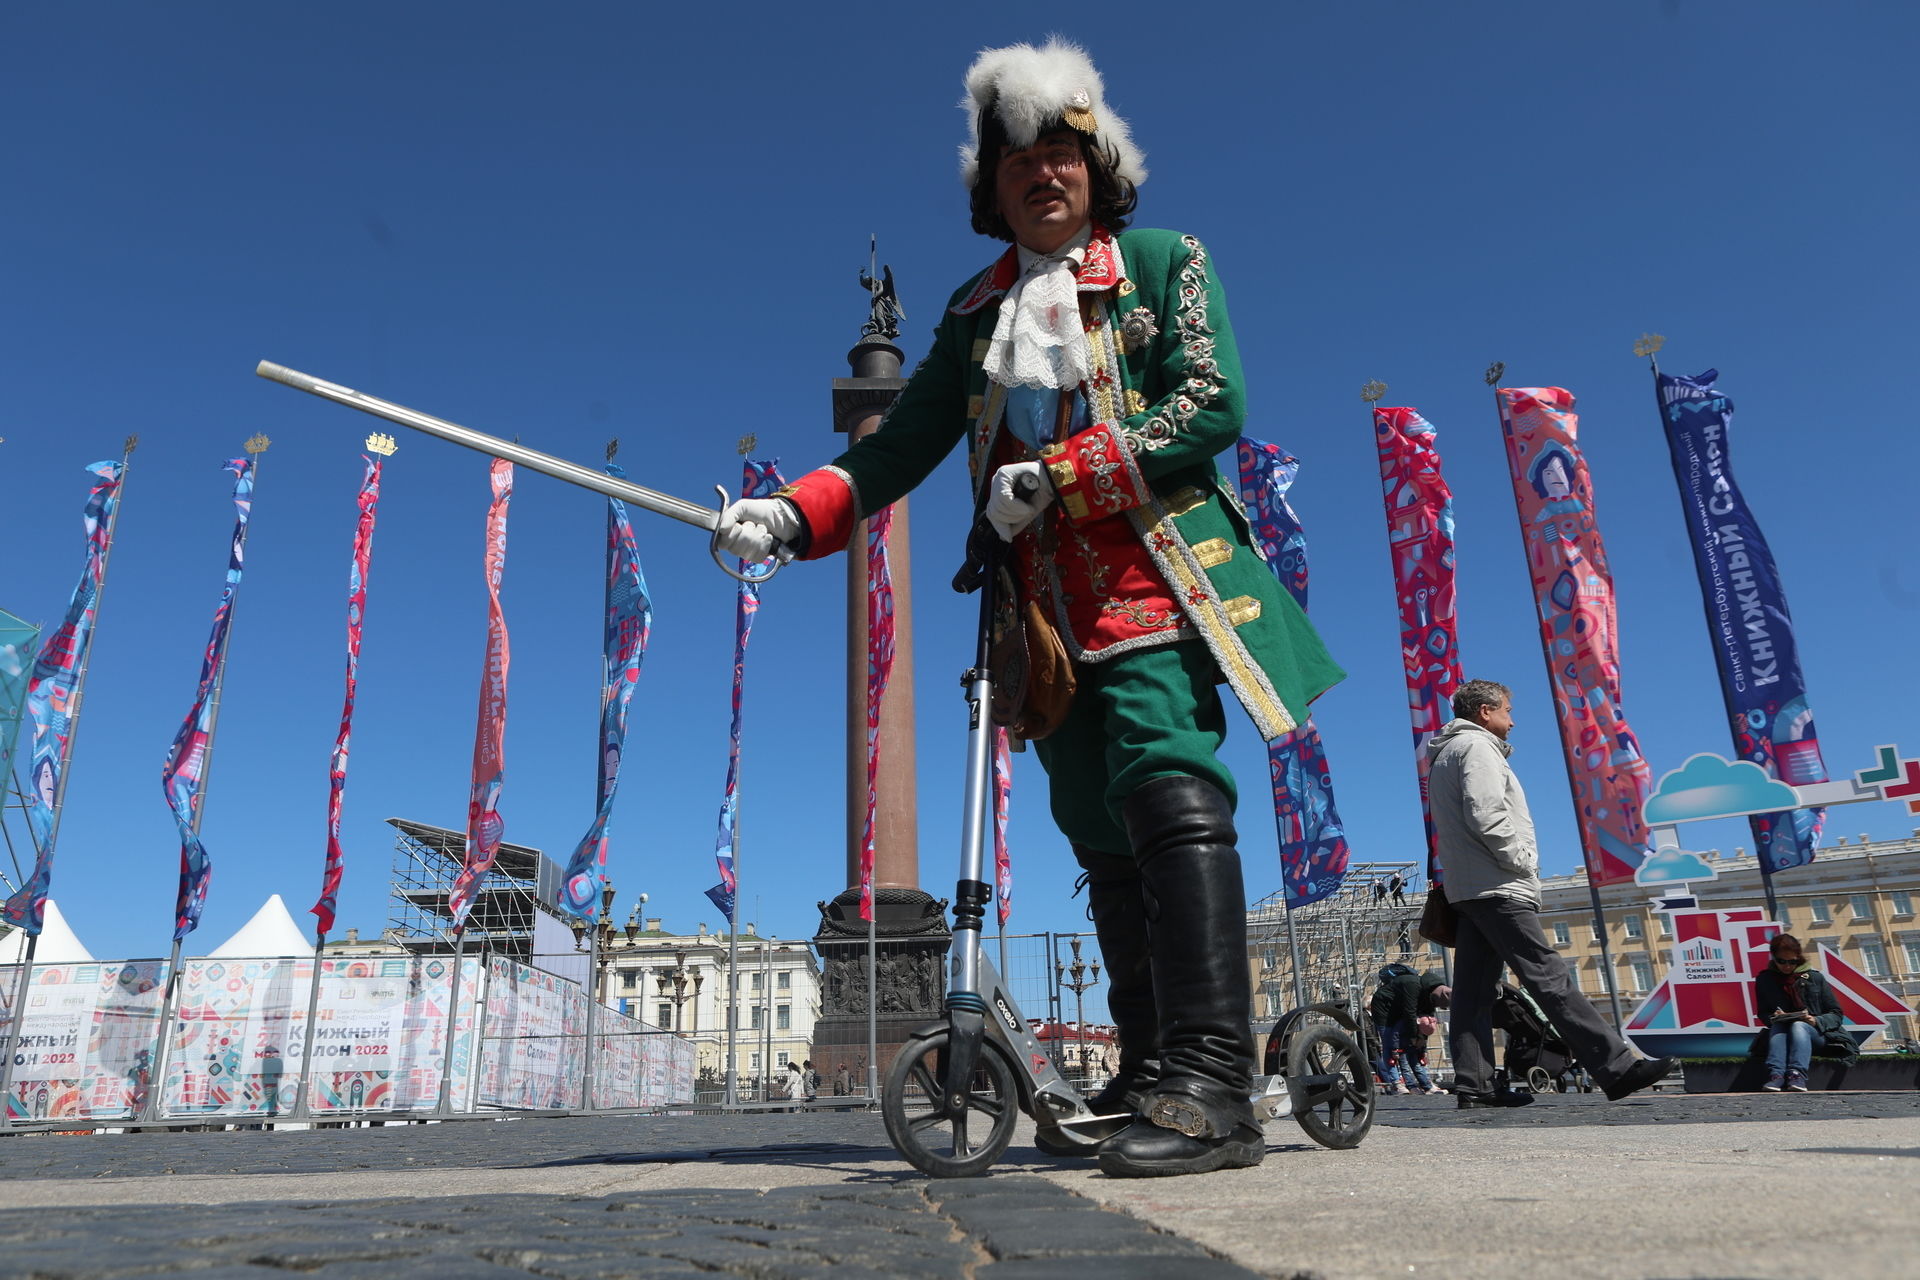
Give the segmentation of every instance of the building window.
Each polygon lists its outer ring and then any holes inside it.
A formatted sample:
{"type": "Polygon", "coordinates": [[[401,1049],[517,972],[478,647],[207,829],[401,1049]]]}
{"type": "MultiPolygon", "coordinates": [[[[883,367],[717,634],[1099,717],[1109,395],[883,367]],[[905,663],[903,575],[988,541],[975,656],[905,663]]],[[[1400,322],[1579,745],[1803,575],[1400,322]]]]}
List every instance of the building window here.
{"type": "Polygon", "coordinates": [[[1810,902],[1811,918],[1812,923],[1819,924],[1829,923],[1831,919],[1828,902],[1824,899],[1815,899],[1810,902]]]}
{"type": "Polygon", "coordinates": [[[1783,902],[1778,907],[1778,921],[1783,930],[1790,930],[1792,926],[1791,906],[1783,902]]]}
{"type": "Polygon", "coordinates": [[[1909,892],[1897,891],[1891,894],[1893,914],[1902,917],[1913,916],[1912,896],[1909,892]]]}
{"type": "Polygon", "coordinates": [[[750,1072],[757,1076],[761,1069],[761,1053],[755,1052],[750,1055],[750,1072]]]}
{"type": "Polygon", "coordinates": [[[672,1005],[664,1003],[657,1005],[656,1013],[657,1017],[656,1025],[663,1029],[670,1029],[672,1025],[672,1005]]]}
{"type": "Polygon", "coordinates": [[[1570,946],[1570,925],[1564,921],[1554,921],[1553,926],[1555,946],[1570,946]]]}
{"type": "Polygon", "coordinates": [[[791,972],[783,971],[776,974],[776,989],[781,990],[790,990],[791,986],[791,972]]]}
{"type": "Polygon", "coordinates": [[[1885,1034],[1885,1040],[1890,1043],[1902,1041],[1908,1038],[1907,1021],[1906,1017],[1896,1016],[1888,1018],[1888,1024],[1885,1034]]]}
{"type": "Polygon", "coordinates": [[[776,1065],[778,1069],[785,1069],[789,1064],[790,1059],[788,1051],[780,1051],[776,1053],[776,1065]]]}
{"type": "Polygon", "coordinates": [[[1859,942],[1863,968],[1868,977],[1883,978],[1889,976],[1886,951],[1883,942],[1878,938],[1863,938],[1859,942]]]}
{"type": "Polygon", "coordinates": [[[623,989],[628,990],[632,990],[636,988],[638,984],[638,974],[631,971],[623,973],[621,981],[623,989]]]}
{"type": "Polygon", "coordinates": [[[1597,924],[1591,927],[1591,942],[1596,945],[1601,945],[1604,941],[1604,935],[1601,927],[1597,924]]]}
{"type": "Polygon", "coordinates": [[[1857,920],[1872,920],[1872,909],[1870,895],[1866,894],[1853,894],[1849,898],[1851,914],[1857,920]]]}
{"type": "Polygon", "coordinates": [[[791,1006],[786,1004],[780,1004],[776,1010],[776,1030],[787,1030],[791,1028],[791,1006]]]}
{"type": "Polygon", "coordinates": [[[1652,988],[1653,968],[1651,959],[1643,954],[1628,957],[1632,973],[1632,989],[1638,993],[1646,992],[1652,988]]]}
{"type": "Polygon", "coordinates": [[[763,981],[764,977],[763,973],[757,971],[751,974],[751,990],[755,992],[759,992],[763,990],[763,981]]]}
{"type": "Polygon", "coordinates": [[[764,1005],[757,1004],[752,1007],[751,1014],[751,1029],[762,1029],[764,1021],[764,1005]]]}
{"type": "Polygon", "coordinates": [[[1665,938],[1671,937],[1671,917],[1664,913],[1657,916],[1657,928],[1658,936],[1665,938]]]}
{"type": "Polygon", "coordinates": [[[1623,916],[1623,922],[1625,937],[1630,940],[1638,940],[1644,938],[1644,929],[1642,919],[1638,914],[1623,916]]]}
{"type": "Polygon", "coordinates": [[[1907,968],[1909,974],[1920,975],[1920,940],[1908,940],[1903,943],[1907,968]]]}

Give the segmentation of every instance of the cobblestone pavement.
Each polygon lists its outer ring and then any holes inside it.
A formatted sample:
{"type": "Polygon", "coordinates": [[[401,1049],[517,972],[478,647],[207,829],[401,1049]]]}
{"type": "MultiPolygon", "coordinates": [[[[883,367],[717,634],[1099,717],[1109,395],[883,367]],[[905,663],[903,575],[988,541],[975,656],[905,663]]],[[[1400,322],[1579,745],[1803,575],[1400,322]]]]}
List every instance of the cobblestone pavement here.
{"type": "Polygon", "coordinates": [[[993,1280],[1098,1272],[1098,1280],[1268,1276],[1342,1279],[1407,1273],[1406,1223],[1419,1220],[1441,1276],[1466,1259],[1477,1276],[1538,1275],[1556,1259],[1536,1253],[1542,1240],[1568,1241],[1549,1227],[1568,1195],[1610,1226],[1568,1275],[1803,1275],[1776,1245],[1715,1271],[1728,1231],[1757,1239],[1765,1223],[1651,1220],[1650,1235],[1624,1241],[1648,1203],[1717,1177],[1725,1187],[1746,1186],[1756,1162],[1814,1162],[1853,1189],[1847,1230],[1903,1252],[1894,1223],[1915,1220],[1897,1209],[1920,1175],[1920,1094],[1688,1095],[1667,1092],[1609,1105],[1600,1094],[1549,1095],[1515,1112],[1456,1112],[1451,1096],[1382,1098],[1376,1132],[1356,1152],[1325,1152],[1284,1119],[1268,1126],[1271,1155],[1262,1168],[1196,1179],[1106,1180],[1088,1162],[1052,1162],[1032,1149],[1027,1126],[988,1178],[940,1182],[920,1178],[889,1148],[878,1116],[862,1113],[551,1118],[310,1130],[0,1136],[0,1277],[83,1280],[189,1274],[199,1280],[300,1272],[331,1280],[378,1276],[709,1277],[952,1277],[993,1280]],[[1443,1239],[1454,1181],[1490,1189],[1489,1220],[1459,1220],[1454,1240],[1443,1239]],[[1488,1223],[1545,1214],[1528,1234],[1487,1235],[1488,1223]],[[1701,1236],[1692,1270],[1673,1251],[1687,1231],[1701,1236]],[[1671,1258],[1675,1266],[1650,1271],[1644,1257],[1671,1258]]]}

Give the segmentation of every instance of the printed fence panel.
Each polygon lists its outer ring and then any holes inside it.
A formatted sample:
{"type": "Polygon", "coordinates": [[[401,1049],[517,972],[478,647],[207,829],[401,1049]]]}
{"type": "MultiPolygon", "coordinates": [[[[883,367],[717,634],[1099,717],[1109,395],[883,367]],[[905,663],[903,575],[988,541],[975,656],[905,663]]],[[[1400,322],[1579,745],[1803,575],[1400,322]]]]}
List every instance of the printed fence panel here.
{"type": "MultiPolygon", "coordinates": [[[[368,957],[324,962],[314,1045],[314,1084],[308,1103],[316,1113],[425,1111],[437,1107],[445,1061],[448,1005],[452,996],[452,960],[445,957],[368,957]]],[[[473,1014],[479,998],[481,964],[476,957],[462,961],[461,989],[458,997],[460,1032],[455,1045],[454,1100],[464,1099],[472,1056],[473,1014]]]]}
{"type": "MultiPolygon", "coordinates": [[[[164,961],[35,965],[6,1113],[10,1120],[60,1119],[107,1119],[129,1117],[144,1103],[165,970],[164,961]]],[[[0,967],[0,1002],[10,1002],[18,979],[18,966],[0,967]]],[[[0,1017],[0,1037],[7,1033],[7,1019],[0,1017]]]]}
{"type": "Polygon", "coordinates": [[[479,1105],[511,1109],[566,1109],[579,1104],[583,1066],[586,996],[577,985],[561,977],[496,957],[489,960],[486,1005],[482,1026],[479,1105]]]}

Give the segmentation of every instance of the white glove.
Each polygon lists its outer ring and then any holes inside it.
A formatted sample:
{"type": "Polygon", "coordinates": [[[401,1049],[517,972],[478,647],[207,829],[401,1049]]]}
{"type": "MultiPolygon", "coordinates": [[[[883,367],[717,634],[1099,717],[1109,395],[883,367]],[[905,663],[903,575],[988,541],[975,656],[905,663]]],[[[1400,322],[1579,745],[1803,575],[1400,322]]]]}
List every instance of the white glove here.
{"type": "Polygon", "coordinates": [[[782,498],[736,500],[722,512],[716,534],[719,548],[750,562],[763,561],[774,554],[776,543],[780,544],[782,563],[791,560],[802,527],[800,517],[793,504],[782,498]]]}
{"type": "Polygon", "coordinates": [[[1016,535],[1034,521],[1055,498],[1055,492],[1040,461],[1029,461],[1001,466],[992,477],[985,515],[1003,541],[1011,542],[1016,535]]]}

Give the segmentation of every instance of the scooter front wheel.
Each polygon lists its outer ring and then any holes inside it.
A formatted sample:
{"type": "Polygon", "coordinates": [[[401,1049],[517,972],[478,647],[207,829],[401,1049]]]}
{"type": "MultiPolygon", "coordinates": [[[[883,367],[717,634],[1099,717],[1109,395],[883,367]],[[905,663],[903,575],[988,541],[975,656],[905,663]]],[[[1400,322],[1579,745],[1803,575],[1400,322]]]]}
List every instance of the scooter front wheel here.
{"type": "Polygon", "coordinates": [[[1371,1065],[1353,1041],[1340,1030],[1321,1025],[1306,1032],[1291,1044],[1286,1084],[1294,1101],[1294,1118],[1319,1145],[1334,1149],[1350,1149],[1358,1146],[1374,1122],[1375,1090],[1371,1065]]]}
{"type": "Polygon", "coordinates": [[[903,1044],[889,1071],[882,1093],[882,1118],[893,1147],[915,1168],[932,1177],[965,1177],[981,1175],[997,1160],[1010,1142],[1020,1109],[1016,1078],[1002,1048],[990,1039],[983,1041],[971,1084],[957,1108],[949,1105],[944,1095],[950,1030],[944,1027],[903,1044]]]}

